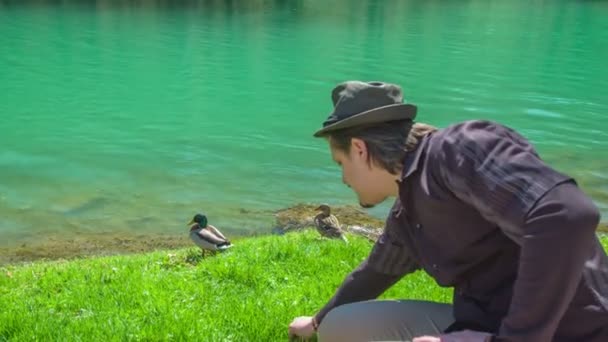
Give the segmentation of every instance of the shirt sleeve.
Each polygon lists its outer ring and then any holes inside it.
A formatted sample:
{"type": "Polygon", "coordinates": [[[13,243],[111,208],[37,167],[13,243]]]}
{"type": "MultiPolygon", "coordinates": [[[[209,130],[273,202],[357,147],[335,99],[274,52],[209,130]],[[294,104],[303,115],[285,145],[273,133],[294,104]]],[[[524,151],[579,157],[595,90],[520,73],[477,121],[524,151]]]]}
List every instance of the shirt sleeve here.
{"type": "Polygon", "coordinates": [[[494,341],[550,341],[579,284],[585,260],[590,249],[599,217],[598,211],[590,199],[581,192],[571,178],[559,173],[545,164],[526,140],[512,130],[491,122],[477,121],[467,123],[447,130],[444,136],[434,148],[433,158],[444,184],[455,196],[474,207],[488,220],[496,224],[501,230],[521,247],[517,278],[514,285],[514,292],[508,312],[494,341]]]}
{"type": "MultiPolygon", "coordinates": [[[[419,268],[418,264],[414,261],[404,243],[398,238],[397,229],[404,229],[398,224],[398,219],[391,214],[387,220],[384,232],[375,243],[369,256],[352,272],[348,275],[334,295],[329,301],[315,316],[316,320],[320,323],[328,312],[338,306],[349,303],[367,300],[376,298],[405,275],[414,271],[419,268]]],[[[398,199],[393,208],[400,205],[398,199]]]]}

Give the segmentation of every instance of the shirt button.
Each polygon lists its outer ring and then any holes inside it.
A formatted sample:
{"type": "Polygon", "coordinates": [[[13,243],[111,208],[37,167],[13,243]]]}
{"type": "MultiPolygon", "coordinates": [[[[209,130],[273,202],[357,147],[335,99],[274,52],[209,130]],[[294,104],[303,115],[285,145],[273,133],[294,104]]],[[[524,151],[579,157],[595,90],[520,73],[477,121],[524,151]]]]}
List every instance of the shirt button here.
{"type": "Polygon", "coordinates": [[[415,225],[415,227],[418,231],[419,230],[422,228],[422,225],[418,223],[418,224],[415,225]]]}
{"type": "Polygon", "coordinates": [[[438,269],[438,265],[436,264],[434,264],[432,265],[433,269],[437,270],[438,269]]]}

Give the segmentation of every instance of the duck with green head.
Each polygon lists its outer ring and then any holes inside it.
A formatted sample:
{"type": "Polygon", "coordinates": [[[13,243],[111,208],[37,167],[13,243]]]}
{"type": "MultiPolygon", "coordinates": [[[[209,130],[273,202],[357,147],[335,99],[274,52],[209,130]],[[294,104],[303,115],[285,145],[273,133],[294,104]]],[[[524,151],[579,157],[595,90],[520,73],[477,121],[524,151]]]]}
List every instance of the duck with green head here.
{"type": "Polygon", "coordinates": [[[206,251],[222,251],[232,247],[231,242],[215,227],[209,224],[206,216],[202,214],[196,214],[188,224],[190,227],[190,231],[189,235],[195,244],[201,248],[203,257],[204,257],[206,251]]]}

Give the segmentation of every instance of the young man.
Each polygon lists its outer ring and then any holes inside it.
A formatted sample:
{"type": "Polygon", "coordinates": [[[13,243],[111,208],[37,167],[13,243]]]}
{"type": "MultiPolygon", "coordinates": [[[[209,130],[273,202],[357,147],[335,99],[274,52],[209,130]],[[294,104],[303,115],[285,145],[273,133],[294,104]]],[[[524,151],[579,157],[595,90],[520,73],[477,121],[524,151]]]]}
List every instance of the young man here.
{"type": "Polygon", "coordinates": [[[331,300],[313,317],[298,317],[289,326],[289,336],[307,338],[317,331],[320,341],[374,341],[401,340],[421,342],[458,341],[608,341],[608,259],[595,233],[599,218],[598,209],[578,187],[573,179],[556,171],[543,162],[528,141],[510,128],[488,121],[467,121],[439,130],[427,125],[415,123],[416,106],[403,103],[402,91],[398,86],[386,83],[350,81],[339,85],[332,92],[334,110],[315,136],[327,138],[333,159],[342,169],[344,183],[356,192],[361,206],[372,207],[390,197],[397,197],[386,221],[385,230],[366,260],[346,278],[331,300]],[[453,305],[419,301],[372,301],[404,276],[418,269],[426,271],[440,286],[454,287],[453,305]]]}

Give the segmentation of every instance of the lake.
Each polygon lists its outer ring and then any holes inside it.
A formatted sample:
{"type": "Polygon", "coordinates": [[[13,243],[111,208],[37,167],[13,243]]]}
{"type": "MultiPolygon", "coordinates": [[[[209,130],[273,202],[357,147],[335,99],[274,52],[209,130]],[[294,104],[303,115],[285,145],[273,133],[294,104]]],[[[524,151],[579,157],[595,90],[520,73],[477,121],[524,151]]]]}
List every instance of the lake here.
{"type": "MultiPolygon", "coordinates": [[[[22,1],[0,1],[0,247],[6,248],[78,237],[158,234],[187,235],[186,223],[197,212],[206,212],[212,224],[236,234],[268,233],[274,222],[272,211],[299,203],[356,204],[356,196],[342,184],[339,168],[332,162],[325,142],[311,137],[331,110],[330,92],[334,85],[345,80],[381,80],[402,85],[407,101],[419,106],[418,120],[442,127],[467,119],[494,119],[517,129],[534,143],[543,158],[561,171],[572,175],[601,208],[605,222],[608,210],[608,1],[407,1],[403,0],[269,1],[95,1],[22,1]]],[[[370,211],[379,218],[387,213],[390,202],[370,211]]]]}

